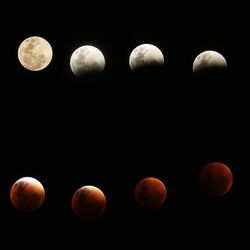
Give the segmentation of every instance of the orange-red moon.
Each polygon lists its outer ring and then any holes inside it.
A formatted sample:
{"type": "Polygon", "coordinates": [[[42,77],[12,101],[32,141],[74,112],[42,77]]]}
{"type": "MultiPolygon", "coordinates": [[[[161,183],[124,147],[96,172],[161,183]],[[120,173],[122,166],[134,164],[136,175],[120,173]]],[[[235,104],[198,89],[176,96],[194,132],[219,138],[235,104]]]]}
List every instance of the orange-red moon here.
{"type": "Polygon", "coordinates": [[[152,209],[161,207],[165,201],[167,196],[167,191],[166,187],[163,182],[156,178],[152,177],[148,177],[143,179],[136,185],[135,190],[135,199],[138,204],[142,207],[148,209],[152,209]]]}
{"type": "Polygon", "coordinates": [[[81,219],[86,220],[94,220],[100,217],[104,212],[106,208],[106,198],[104,194],[101,190],[94,186],[84,186],[80,188],[73,194],[71,203],[72,209],[75,215],[81,219]]]}
{"type": "Polygon", "coordinates": [[[233,176],[231,171],[229,167],[222,163],[218,162],[211,162],[201,169],[199,178],[199,182],[201,187],[203,191],[209,195],[214,196],[221,196],[227,193],[231,189],[233,182],[233,176]]]}
{"type": "Polygon", "coordinates": [[[23,177],[15,182],[12,186],[11,190],[10,191],[10,199],[15,208],[22,211],[27,212],[31,212],[36,210],[43,204],[45,197],[45,192],[43,186],[39,181],[34,178],[30,177],[23,177]]]}

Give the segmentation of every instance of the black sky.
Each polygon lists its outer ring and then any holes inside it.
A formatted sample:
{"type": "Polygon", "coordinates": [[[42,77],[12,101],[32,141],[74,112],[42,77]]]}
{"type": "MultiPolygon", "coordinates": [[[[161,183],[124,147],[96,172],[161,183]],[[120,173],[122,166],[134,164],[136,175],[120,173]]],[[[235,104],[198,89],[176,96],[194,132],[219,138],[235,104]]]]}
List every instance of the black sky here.
{"type": "Polygon", "coordinates": [[[201,248],[199,240],[211,246],[228,246],[232,243],[243,242],[245,231],[242,226],[248,221],[247,201],[247,181],[249,128],[248,115],[249,100],[248,95],[248,74],[244,71],[248,62],[246,58],[246,24],[243,7],[223,8],[211,3],[211,6],[197,5],[195,9],[191,5],[186,9],[168,5],[164,8],[158,5],[151,9],[142,5],[139,11],[132,6],[121,14],[122,4],[114,10],[107,8],[99,15],[91,5],[83,13],[71,4],[47,13],[45,6],[32,13],[33,7],[25,8],[20,5],[20,13],[13,22],[8,22],[13,15],[8,6],[5,11],[11,16],[2,20],[2,79],[1,83],[2,125],[2,172],[0,176],[0,205],[4,239],[17,238],[21,246],[25,243],[42,241],[47,248],[49,244],[63,246],[68,243],[83,248],[91,243],[92,248],[103,247],[115,248],[128,247],[166,247],[171,244],[176,247],[183,242],[188,247],[201,248]],[[70,203],[71,196],[78,187],[89,184],[95,185],[102,189],[107,196],[108,208],[103,218],[94,223],[79,222],[71,212],[70,203]],[[14,181],[23,176],[33,176],[42,182],[46,190],[46,199],[42,208],[33,214],[22,214],[13,208],[9,200],[9,190],[14,181]],[[199,170],[210,161],[221,161],[230,166],[234,175],[234,185],[229,194],[219,199],[209,198],[200,191],[197,181],[199,170]],[[27,36],[38,35],[50,41],[54,54],[51,64],[42,72],[30,72],[21,66],[17,58],[17,47],[27,36]],[[106,61],[105,72],[99,77],[80,80],[73,75],[69,66],[69,59],[75,48],[88,43],[99,48],[104,54],[106,61]],[[148,176],[158,177],[168,186],[168,198],[163,207],[156,211],[144,211],[135,204],[133,195],[134,187],[139,180],[148,176]],[[156,74],[151,72],[144,75],[134,74],[129,70],[128,60],[130,52],[140,43],[152,43],[161,49],[165,58],[165,68],[156,74]],[[197,54],[208,49],[220,52],[227,60],[229,67],[225,75],[201,79],[195,78],[192,73],[192,63],[197,54]]]}

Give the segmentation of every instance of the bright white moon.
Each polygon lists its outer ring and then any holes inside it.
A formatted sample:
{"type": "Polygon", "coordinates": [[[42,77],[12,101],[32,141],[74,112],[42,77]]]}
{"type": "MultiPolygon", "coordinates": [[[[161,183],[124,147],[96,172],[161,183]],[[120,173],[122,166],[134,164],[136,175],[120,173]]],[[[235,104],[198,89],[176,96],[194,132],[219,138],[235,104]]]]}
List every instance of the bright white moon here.
{"type": "Polygon", "coordinates": [[[18,58],[23,67],[24,67],[29,70],[34,71],[38,71],[43,69],[47,67],[51,61],[52,60],[52,56],[53,54],[52,49],[48,41],[41,37],[37,36],[33,36],[24,40],[20,45],[18,49],[18,58]]]}
{"type": "Polygon", "coordinates": [[[105,67],[105,60],[104,56],[100,50],[93,46],[89,45],[85,45],[80,47],[74,51],[71,57],[70,62],[70,66],[73,73],[77,76],[82,76],[91,73],[99,73],[103,71],[105,67]]]}
{"type": "Polygon", "coordinates": [[[160,66],[164,65],[164,58],[163,54],[160,49],[155,46],[151,44],[143,44],[138,46],[130,53],[129,63],[130,67],[133,71],[137,69],[142,68],[146,66],[160,66]]]}
{"type": "Polygon", "coordinates": [[[224,57],[219,53],[215,51],[209,50],[201,53],[196,57],[193,63],[193,72],[196,73],[202,70],[206,69],[227,68],[227,63],[224,57]]]}

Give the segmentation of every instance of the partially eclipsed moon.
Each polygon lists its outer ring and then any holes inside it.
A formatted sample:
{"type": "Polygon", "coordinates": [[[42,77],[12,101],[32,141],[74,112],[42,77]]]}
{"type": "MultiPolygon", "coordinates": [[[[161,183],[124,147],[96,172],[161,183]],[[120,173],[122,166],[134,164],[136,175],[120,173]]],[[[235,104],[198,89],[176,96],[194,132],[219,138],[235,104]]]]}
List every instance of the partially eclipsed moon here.
{"type": "Polygon", "coordinates": [[[41,183],[37,180],[31,177],[23,177],[15,182],[12,187],[10,193],[10,198],[13,205],[19,210],[27,212],[31,212],[36,210],[43,204],[45,197],[45,192],[43,187],[41,183]]]}
{"type": "Polygon", "coordinates": [[[85,74],[102,72],[104,70],[105,66],[105,60],[104,56],[100,50],[93,46],[89,45],[85,45],[80,47],[74,51],[71,57],[70,62],[70,66],[73,73],[77,76],[81,76],[85,75],[85,74]]]}
{"type": "Polygon", "coordinates": [[[137,46],[131,53],[129,59],[129,64],[132,71],[136,70],[140,68],[149,67],[153,66],[153,67],[157,66],[161,66],[164,65],[164,58],[163,54],[160,49],[155,46],[151,44],[144,44],[137,46]]]}
{"type": "Polygon", "coordinates": [[[23,67],[24,67],[29,70],[34,71],[38,71],[43,69],[47,67],[51,61],[52,60],[52,56],[53,54],[52,49],[48,41],[41,37],[37,36],[33,36],[24,40],[20,45],[18,49],[18,58],[23,67]]]}
{"type": "Polygon", "coordinates": [[[227,63],[224,57],[219,53],[215,51],[209,50],[201,53],[196,57],[193,63],[193,72],[196,73],[197,73],[203,70],[216,69],[220,69],[227,68],[227,63]]]}
{"type": "Polygon", "coordinates": [[[98,188],[97,187],[88,185],[89,186],[84,186],[80,188],[73,194],[71,203],[74,214],[79,218],[85,220],[94,220],[100,217],[104,212],[106,208],[106,198],[103,192],[98,188]]]}

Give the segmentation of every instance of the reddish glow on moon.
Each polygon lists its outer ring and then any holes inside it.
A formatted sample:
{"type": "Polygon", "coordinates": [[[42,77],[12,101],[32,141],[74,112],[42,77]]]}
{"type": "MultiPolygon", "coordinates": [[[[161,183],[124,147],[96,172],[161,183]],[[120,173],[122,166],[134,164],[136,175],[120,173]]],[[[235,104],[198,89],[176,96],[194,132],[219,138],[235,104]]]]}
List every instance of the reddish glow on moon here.
{"type": "Polygon", "coordinates": [[[15,182],[12,187],[10,191],[10,199],[15,208],[22,211],[27,212],[31,212],[36,210],[43,204],[45,197],[45,192],[43,187],[41,183],[37,180],[31,177],[23,177],[15,182]]]}
{"type": "Polygon", "coordinates": [[[104,212],[106,208],[106,198],[104,194],[101,190],[96,187],[92,186],[86,186],[79,188],[73,195],[71,203],[74,214],[81,219],[88,220],[93,220],[99,218],[104,212]]]}
{"type": "Polygon", "coordinates": [[[231,170],[225,164],[217,162],[212,162],[203,167],[200,173],[199,180],[200,185],[203,191],[209,195],[214,196],[221,196],[225,194],[231,189],[233,182],[233,176],[231,170]]]}
{"type": "Polygon", "coordinates": [[[142,207],[147,209],[151,209],[161,207],[165,201],[167,196],[167,190],[163,182],[156,178],[152,177],[148,177],[143,179],[136,185],[135,192],[135,199],[138,204],[142,207]]]}

